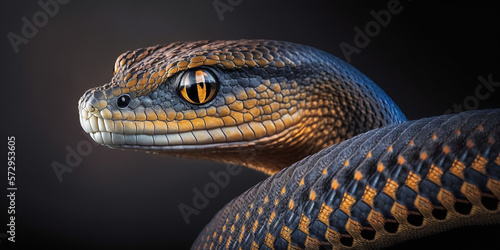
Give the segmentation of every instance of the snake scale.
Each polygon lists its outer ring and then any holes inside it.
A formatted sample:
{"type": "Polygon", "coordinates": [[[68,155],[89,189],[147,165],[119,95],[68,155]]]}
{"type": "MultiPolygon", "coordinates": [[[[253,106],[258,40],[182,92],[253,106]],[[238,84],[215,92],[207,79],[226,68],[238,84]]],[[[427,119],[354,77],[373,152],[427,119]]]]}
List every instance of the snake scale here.
{"type": "Polygon", "coordinates": [[[193,245],[193,249],[256,249],[379,248],[461,226],[500,223],[500,110],[475,111],[409,121],[393,101],[371,80],[348,64],[329,54],[311,47],[287,42],[264,40],[237,40],[233,41],[211,41],[181,42],[138,49],[124,53],[116,60],[113,79],[108,84],[88,90],[79,101],[80,122],[83,128],[98,143],[114,148],[141,150],[156,154],[205,159],[244,165],[272,175],[226,205],[203,230],[193,245]]]}

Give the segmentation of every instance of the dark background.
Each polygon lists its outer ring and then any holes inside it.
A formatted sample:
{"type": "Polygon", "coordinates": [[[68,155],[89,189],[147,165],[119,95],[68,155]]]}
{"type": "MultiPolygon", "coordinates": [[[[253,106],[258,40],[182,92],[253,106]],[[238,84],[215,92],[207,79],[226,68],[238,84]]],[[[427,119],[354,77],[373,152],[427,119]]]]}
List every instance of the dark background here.
{"type": "MultiPolygon", "coordinates": [[[[10,31],[20,36],[24,17],[30,20],[42,9],[36,1],[2,1],[1,16],[1,111],[3,144],[7,144],[7,136],[16,136],[16,245],[1,239],[0,248],[8,246],[33,246],[57,249],[78,248],[151,248],[156,247],[187,248],[211,217],[229,200],[267,176],[245,168],[240,175],[231,177],[229,186],[221,190],[199,214],[190,217],[191,223],[187,226],[178,209],[179,203],[192,204],[193,188],[201,189],[212,180],[208,173],[224,170],[224,164],[201,161],[154,156],[138,152],[115,150],[93,145],[89,154],[69,173],[63,175],[63,181],[59,182],[51,166],[55,161],[64,164],[68,148],[74,149],[91,138],[82,133],[78,118],[77,101],[86,89],[107,83],[111,79],[115,58],[125,51],[147,46],[187,40],[257,38],[284,40],[310,45],[344,58],[339,46],[341,42],[353,44],[354,26],[362,28],[373,19],[369,11],[386,9],[387,1],[266,1],[244,0],[231,11],[225,12],[221,21],[211,1],[72,1],[59,7],[59,11],[25,44],[21,44],[17,55],[6,36],[10,31]]],[[[417,1],[401,1],[402,13],[392,16],[391,21],[359,54],[353,54],[351,63],[381,86],[411,119],[442,114],[455,103],[462,104],[467,96],[474,96],[479,76],[500,81],[500,4],[440,4],[417,1]]],[[[7,231],[7,166],[5,158],[0,175],[0,233],[7,231]]],[[[480,102],[478,109],[499,107],[500,87],[488,99],[480,102]]],[[[462,236],[451,236],[450,241],[481,242],[485,238],[475,238],[467,233],[462,236]]],[[[485,230],[473,228],[468,231],[485,230]]]]}

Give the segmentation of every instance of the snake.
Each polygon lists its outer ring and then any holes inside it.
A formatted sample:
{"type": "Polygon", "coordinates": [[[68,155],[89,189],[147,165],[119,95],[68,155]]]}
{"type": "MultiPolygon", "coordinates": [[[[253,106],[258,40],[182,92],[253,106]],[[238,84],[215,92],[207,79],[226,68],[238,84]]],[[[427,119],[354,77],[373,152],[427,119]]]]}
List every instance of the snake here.
{"type": "Polygon", "coordinates": [[[500,109],[471,111],[409,121],[392,99],[375,83],[348,63],[324,51],[304,45],[281,40],[228,40],[179,42],[142,48],[125,52],[117,58],[110,83],[87,90],[78,102],[80,125],[97,143],[113,148],[142,151],[168,156],[203,159],[245,166],[266,173],[269,177],[230,202],[213,217],[194,242],[192,249],[357,249],[380,248],[459,227],[500,223],[500,109]]]}

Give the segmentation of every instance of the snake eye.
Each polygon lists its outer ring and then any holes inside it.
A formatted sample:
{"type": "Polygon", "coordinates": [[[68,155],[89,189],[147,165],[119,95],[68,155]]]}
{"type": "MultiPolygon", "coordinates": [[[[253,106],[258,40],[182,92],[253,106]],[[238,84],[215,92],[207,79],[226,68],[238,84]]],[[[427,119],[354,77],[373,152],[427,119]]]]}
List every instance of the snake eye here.
{"type": "Polygon", "coordinates": [[[123,108],[127,107],[131,99],[129,95],[124,95],[120,96],[117,100],[117,105],[119,108],[123,108]]]}
{"type": "Polygon", "coordinates": [[[188,71],[182,76],[178,91],[183,99],[193,104],[203,104],[208,102],[213,99],[217,90],[218,83],[212,73],[207,70],[201,69],[194,70],[188,71]]]}

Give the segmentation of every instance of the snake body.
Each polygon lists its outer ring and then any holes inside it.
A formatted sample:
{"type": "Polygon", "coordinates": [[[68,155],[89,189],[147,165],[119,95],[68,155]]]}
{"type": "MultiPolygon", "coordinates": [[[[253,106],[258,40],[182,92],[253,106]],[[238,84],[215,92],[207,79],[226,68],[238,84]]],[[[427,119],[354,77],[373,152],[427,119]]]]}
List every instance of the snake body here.
{"type": "Polygon", "coordinates": [[[408,121],[394,102],[371,80],[348,64],[329,54],[311,47],[292,43],[264,40],[237,40],[233,41],[202,41],[153,46],[123,53],[116,61],[114,76],[110,83],[87,91],[79,101],[80,119],[83,128],[99,143],[115,148],[142,150],[160,154],[214,160],[244,165],[274,175],[234,200],[218,213],[197,239],[192,248],[268,249],[335,247],[383,247],[405,240],[464,225],[499,223],[500,173],[500,110],[479,111],[408,121]]]}

